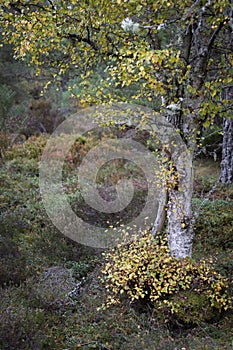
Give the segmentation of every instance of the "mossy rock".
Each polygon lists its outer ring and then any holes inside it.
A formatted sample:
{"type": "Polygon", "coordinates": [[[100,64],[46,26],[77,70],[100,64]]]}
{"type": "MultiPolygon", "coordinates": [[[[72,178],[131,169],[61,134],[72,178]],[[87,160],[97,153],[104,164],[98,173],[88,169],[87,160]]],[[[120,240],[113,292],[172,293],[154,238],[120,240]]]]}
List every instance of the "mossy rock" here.
{"type": "Polygon", "coordinates": [[[31,288],[31,298],[35,300],[42,307],[55,308],[59,308],[69,303],[71,300],[69,297],[69,293],[76,289],[77,285],[74,279],[70,270],[62,267],[63,266],[53,266],[43,271],[37,281],[34,281],[33,285],[31,288]]]}
{"type": "Polygon", "coordinates": [[[181,291],[171,298],[178,306],[174,314],[175,318],[180,322],[187,324],[199,324],[204,321],[210,321],[216,317],[216,313],[209,300],[206,294],[202,293],[198,293],[193,291],[181,291]]]}

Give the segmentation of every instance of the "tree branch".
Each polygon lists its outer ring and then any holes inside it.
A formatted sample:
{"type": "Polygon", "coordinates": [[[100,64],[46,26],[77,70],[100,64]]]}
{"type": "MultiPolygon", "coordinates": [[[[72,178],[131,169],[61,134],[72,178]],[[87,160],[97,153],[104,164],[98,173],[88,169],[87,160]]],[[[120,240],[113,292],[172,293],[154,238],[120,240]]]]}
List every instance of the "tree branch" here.
{"type": "Polygon", "coordinates": [[[99,51],[99,49],[91,39],[90,40],[89,33],[87,38],[86,38],[76,34],[69,34],[65,36],[67,38],[73,41],[82,42],[86,43],[92,47],[94,51],[99,51]]]}
{"type": "Polygon", "coordinates": [[[192,32],[192,27],[191,23],[188,27],[184,36],[183,49],[183,53],[182,57],[185,61],[187,64],[189,61],[189,60],[191,49],[193,33],[192,32]]]}
{"type": "Polygon", "coordinates": [[[48,0],[48,1],[51,6],[52,10],[56,10],[55,9],[53,2],[50,0],[48,0]]]}

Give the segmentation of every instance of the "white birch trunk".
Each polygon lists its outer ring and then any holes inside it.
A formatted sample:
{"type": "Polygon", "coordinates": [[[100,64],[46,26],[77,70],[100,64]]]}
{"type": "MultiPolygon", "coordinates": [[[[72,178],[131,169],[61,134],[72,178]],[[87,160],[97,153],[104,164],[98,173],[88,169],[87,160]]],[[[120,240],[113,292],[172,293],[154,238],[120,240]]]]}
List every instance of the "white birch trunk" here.
{"type": "MultiPolygon", "coordinates": [[[[184,258],[192,255],[193,226],[192,225],[192,203],[193,181],[193,170],[192,166],[193,156],[192,157],[193,152],[189,151],[181,137],[172,125],[163,120],[163,127],[160,127],[160,139],[167,157],[168,157],[167,166],[168,177],[166,185],[167,191],[165,213],[159,212],[156,220],[154,226],[152,233],[156,235],[156,231],[161,230],[166,215],[167,225],[168,243],[171,255],[177,258],[184,258]]],[[[189,147],[193,147],[193,142],[189,147]]]]}
{"type": "Polygon", "coordinates": [[[225,118],[223,124],[223,137],[222,154],[221,171],[221,175],[220,180],[222,183],[229,184],[233,182],[233,120],[231,120],[227,118],[225,118]]]}
{"type": "MultiPolygon", "coordinates": [[[[222,183],[229,184],[233,182],[233,119],[224,118],[223,125],[223,137],[222,154],[221,171],[221,175],[220,180],[222,183]]],[[[231,98],[232,100],[233,92],[233,87],[230,87],[226,89],[226,98],[230,100],[231,98]]]]}
{"type": "Polygon", "coordinates": [[[173,154],[173,159],[176,158],[176,165],[177,173],[179,177],[178,182],[175,188],[168,189],[167,221],[168,242],[171,255],[177,258],[184,258],[192,255],[193,228],[191,223],[192,221],[192,207],[191,205],[193,186],[192,156],[186,152],[179,154],[173,154]]]}

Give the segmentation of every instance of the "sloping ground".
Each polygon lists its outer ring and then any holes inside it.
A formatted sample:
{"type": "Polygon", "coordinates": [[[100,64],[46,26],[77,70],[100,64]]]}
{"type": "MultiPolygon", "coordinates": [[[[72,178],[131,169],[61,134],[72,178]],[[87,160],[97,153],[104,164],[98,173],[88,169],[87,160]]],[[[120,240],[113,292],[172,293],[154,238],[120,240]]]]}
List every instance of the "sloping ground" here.
{"type": "MultiPolygon", "coordinates": [[[[232,349],[233,341],[233,316],[228,312],[214,321],[196,326],[189,326],[169,321],[166,315],[141,305],[131,306],[126,300],[121,304],[107,309],[101,308],[106,300],[106,291],[99,278],[102,263],[101,252],[80,246],[61,236],[49,221],[43,209],[38,189],[38,170],[37,161],[40,154],[31,150],[38,149],[41,140],[37,140],[29,146],[33,157],[23,154],[13,156],[0,168],[1,202],[0,227],[1,240],[0,251],[0,297],[1,301],[0,314],[0,350],[42,349],[67,350],[81,349],[144,350],[193,350],[232,349]]],[[[217,177],[215,170],[219,166],[209,161],[202,160],[196,164],[196,170],[194,208],[200,208],[200,214],[196,224],[196,237],[194,243],[194,258],[213,256],[217,260],[217,268],[224,275],[232,279],[232,257],[233,187],[226,187],[219,185],[208,195],[217,177]],[[208,200],[202,203],[206,195],[208,200]]]]}

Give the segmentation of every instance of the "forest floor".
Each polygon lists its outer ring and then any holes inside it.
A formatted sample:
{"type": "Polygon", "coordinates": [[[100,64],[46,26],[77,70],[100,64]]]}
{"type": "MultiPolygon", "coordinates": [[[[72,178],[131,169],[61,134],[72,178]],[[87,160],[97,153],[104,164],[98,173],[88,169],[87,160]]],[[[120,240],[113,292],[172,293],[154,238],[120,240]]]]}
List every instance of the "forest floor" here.
{"type": "MultiPolygon", "coordinates": [[[[0,224],[0,350],[35,350],[46,349],[63,350],[88,349],[117,350],[208,350],[233,349],[233,315],[229,312],[225,312],[216,319],[198,324],[182,324],[169,322],[164,314],[159,315],[154,309],[135,307],[126,300],[119,305],[112,306],[108,309],[101,307],[106,301],[106,290],[99,277],[103,263],[102,251],[82,246],[61,235],[50,222],[42,205],[38,185],[38,165],[39,149],[43,147],[45,142],[42,136],[31,140],[29,146],[11,150],[0,168],[1,207],[0,224]],[[72,289],[73,295],[69,294],[72,289]]],[[[219,163],[209,159],[199,159],[194,163],[195,173],[193,207],[200,212],[195,227],[195,237],[193,247],[193,255],[194,259],[213,257],[217,271],[233,282],[233,246],[232,242],[233,226],[233,186],[227,187],[217,183],[220,169],[219,163]]],[[[67,181],[69,189],[76,186],[72,175],[67,181]]],[[[75,190],[72,199],[77,200],[75,190]]]]}

